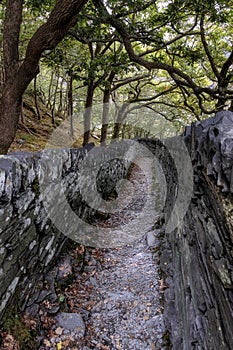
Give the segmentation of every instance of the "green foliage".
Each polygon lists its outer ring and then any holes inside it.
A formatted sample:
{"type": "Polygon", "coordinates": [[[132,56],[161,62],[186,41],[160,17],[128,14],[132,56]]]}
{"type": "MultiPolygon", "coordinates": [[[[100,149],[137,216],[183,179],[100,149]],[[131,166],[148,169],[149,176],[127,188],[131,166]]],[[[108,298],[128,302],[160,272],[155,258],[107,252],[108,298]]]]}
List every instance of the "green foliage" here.
{"type": "MultiPolygon", "coordinates": [[[[120,21],[126,28],[135,54],[150,62],[158,64],[165,64],[186,74],[197,87],[196,91],[183,77],[165,70],[153,70],[149,78],[134,81],[116,88],[118,83],[136,75],[141,76],[148,72],[143,67],[131,61],[122,43],[122,37],[113,26],[109,24],[109,16],[96,5],[96,1],[89,1],[78,17],[77,23],[66,38],[51,52],[45,52],[41,61],[41,73],[38,78],[38,90],[45,100],[55,98],[55,106],[58,110],[58,97],[60,93],[57,83],[64,82],[62,94],[64,99],[62,108],[66,108],[65,103],[69,78],[73,77],[74,99],[74,109],[76,113],[85,99],[86,87],[93,83],[96,87],[95,102],[102,102],[103,92],[106,87],[114,89],[114,97],[117,101],[130,103],[134,99],[146,100],[155,97],[153,108],[164,117],[173,120],[177,127],[181,126],[194,118],[202,118],[216,110],[216,103],[219,98],[220,85],[225,86],[224,97],[225,108],[228,108],[233,97],[233,75],[232,64],[230,64],[224,77],[224,82],[217,76],[216,72],[221,72],[222,67],[232,52],[233,36],[233,7],[228,0],[170,0],[166,1],[160,0],[155,1],[147,0],[108,0],[106,8],[109,14],[120,21]],[[115,73],[113,82],[107,81],[111,72],[115,73]],[[203,27],[204,39],[206,43],[207,49],[201,36],[201,20],[203,27]],[[164,95],[156,97],[161,91],[165,91],[164,95]],[[203,92],[197,94],[198,89],[203,92]]],[[[39,26],[46,20],[54,5],[56,0],[25,0],[20,40],[20,54],[23,59],[28,42],[39,26]]],[[[4,16],[4,0],[0,7],[0,19],[1,23],[4,16]]]]}
{"type": "Polygon", "coordinates": [[[29,9],[29,12],[30,10],[32,14],[36,15],[40,14],[40,16],[44,16],[44,15],[48,14],[48,13],[54,5],[55,4],[55,0],[25,0],[25,8],[29,9]]]}

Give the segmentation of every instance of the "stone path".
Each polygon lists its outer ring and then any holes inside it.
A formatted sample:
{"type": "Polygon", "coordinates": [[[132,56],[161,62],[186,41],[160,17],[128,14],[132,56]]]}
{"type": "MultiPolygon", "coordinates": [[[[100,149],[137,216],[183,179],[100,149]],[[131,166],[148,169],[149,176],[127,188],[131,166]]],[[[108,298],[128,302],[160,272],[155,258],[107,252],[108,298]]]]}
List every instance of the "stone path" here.
{"type": "Polygon", "coordinates": [[[94,281],[94,287],[90,297],[95,300],[99,300],[92,310],[90,322],[97,336],[91,341],[96,347],[100,344],[108,345],[110,349],[141,349],[148,350],[161,348],[163,344],[162,338],[164,333],[164,329],[161,302],[161,297],[159,293],[159,279],[158,272],[153,261],[151,253],[144,242],[139,242],[138,244],[106,253],[104,266],[102,271],[94,281]]]}
{"type": "MultiPolygon", "coordinates": [[[[59,350],[63,349],[84,350],[96,349],[109,350],[163,350],[168,349],[165,344],[166,334],[163,319],[163,294],[166,287],[159,273],[159,268],[157,263],[159,259],[159,229],[151,228],[151,230],[132,243],[114,248],[86,248],[81,245],[76,246],[63,257],[60,262],[46,277],[45,284],[41,285],[43,297],[38,296],[36,301],[27,309],[31,313],[37,304],[36,312],[40,319],[41,333],[39,350],[59,350]]],[[[148,190],[148,180],[139,169],[131,174],[131,183],[134,183],[134,201],[130,204],[121,213],[112,215],[101,224],[119,225],[119,220],[124,223],[134,219],[137,214],[145,205],[145,198],[150,194],[148,190]]],[[[126,185],[125,191],[129,190],[126,185]]]]}
{"type": "MultiPolygon", "coordinates": [[[[56,323],[52,325],[51,329],[42,340],[43,345],[39,349],[78,349],[86,350],[91,349],[116,350],[120,349],[125,350],[131,349],[140,350],[166,349],[163,339],[165,332],[163,320],[163,308],[162,303],[164,287],[163,281],[159,276],[158,268],[153,258],[153,249],[149,248],[144,237],[141,241],[131,246],[101,251],[100,256],[98,250],[91,250],[86,253],[84,272],[76,275],[75,281],[63,291],[68,305],[65,312],[61,312],[55,317],[56,323]]],[[[78,269],[78,265],[72,268],[78,269]]]]}

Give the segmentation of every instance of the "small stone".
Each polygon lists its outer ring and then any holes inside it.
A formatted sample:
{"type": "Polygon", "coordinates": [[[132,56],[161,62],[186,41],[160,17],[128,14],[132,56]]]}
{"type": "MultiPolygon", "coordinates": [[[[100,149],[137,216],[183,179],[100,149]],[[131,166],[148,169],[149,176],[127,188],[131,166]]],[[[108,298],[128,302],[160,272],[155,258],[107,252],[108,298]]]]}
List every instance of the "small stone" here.
{"type": "Polygon", "coordinates": [[[46,299],[44,298],[47,298],[51,293],[51,291],[46,290],[42,290],[39,295],[36,301],[38,303],[40,303],[46,299]]]}
{"type": "Polygon", "coordinates": [[[33,317],[35,317],[38,313],[39,309],[39,305],[35,304],[32,305],[26,308],[26,312],[29,314],[33,317]]]}
{"type": "Polygon", "coordinates": [[[86,273],[94,271],[96,268],[95,266],[85,266],[84,268],[84,272],[88,272],[86,273]]]}
{"type": "Polygon", "coordinates": [[[90,283],[95,287],[99,286],[98,285],[96,278],[92,277],[90,277],[90,283]]]}
{"type": "Polygon", "coordinates": [[[60,305],[55,305],[53,306],[49,309],[46,311],[50,314],[52,314],[52,315],[57,313],[60,309],[60,305]]]}
{"type": "Polygon", "coordinates": [[[147,245],[150,247],[151,247],[155,246],[156,242],[156,236],[155,238],[154,232],[148,232],[146,236],[147,245]]]}
{"type": "Polygon", "coordinates": [[[85,330],[85,325],[83,319],[81,315],[76,313],[61,313],[56,316],[57,323],[58,321],[58,326],[59,326],[65,329],[73,331],[78,332],[80,336],[84,336],[85,330]]]}

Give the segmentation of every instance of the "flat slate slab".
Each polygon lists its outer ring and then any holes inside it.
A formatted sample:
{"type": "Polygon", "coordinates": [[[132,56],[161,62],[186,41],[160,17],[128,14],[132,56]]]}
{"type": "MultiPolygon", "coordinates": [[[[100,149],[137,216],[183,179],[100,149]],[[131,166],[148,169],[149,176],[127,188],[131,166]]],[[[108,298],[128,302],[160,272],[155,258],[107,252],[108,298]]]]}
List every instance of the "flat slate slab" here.
{"type": "Polygon", "coordinates": [[[56,316],[57,324],[58,326],[65,329],[72,331],[78,332],[80,337],[84,336],[85,330],[85,325],[81,315],[77,313],[60,313],[56,316]]]}

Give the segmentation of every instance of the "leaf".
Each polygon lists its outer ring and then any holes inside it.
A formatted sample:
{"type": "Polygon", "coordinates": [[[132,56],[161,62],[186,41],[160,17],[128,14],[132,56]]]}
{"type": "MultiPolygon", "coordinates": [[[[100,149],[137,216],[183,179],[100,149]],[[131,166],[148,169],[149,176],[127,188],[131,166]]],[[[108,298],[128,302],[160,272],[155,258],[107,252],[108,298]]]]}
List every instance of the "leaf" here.
{"type": "Polygon", "coordinates": [[[61,350],[62,348],[62,342],[60,341],[57,345],[57,350],[61,350]]]}
{"type": "Polygon", "coordinates": [[[49,341],[46,339],[43,341],[45,346],[48,347],[52,346],[51,345],[50,341],[49,341]]]}
{"type": "Polygon", "coordinates": [[[64,295],[60,295],[59,300],[59,302],[64,302],[65,300],[65,296],[64,295]]]}
{"type": "Polygon", "coordinates": [[[164,279],[163,278],[159,280],[159,285],[160,283],[159,288],[160,292],[165,292],[163,291],[169,287],[164,283],[164,279]]]}
{"type": "Polygon", "coordinates": [[[64,328],[59,327],[55,330],[55,334],[60,335],[62,335],[63,329],[64,328]]]}

